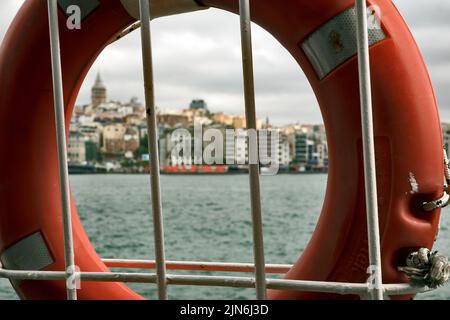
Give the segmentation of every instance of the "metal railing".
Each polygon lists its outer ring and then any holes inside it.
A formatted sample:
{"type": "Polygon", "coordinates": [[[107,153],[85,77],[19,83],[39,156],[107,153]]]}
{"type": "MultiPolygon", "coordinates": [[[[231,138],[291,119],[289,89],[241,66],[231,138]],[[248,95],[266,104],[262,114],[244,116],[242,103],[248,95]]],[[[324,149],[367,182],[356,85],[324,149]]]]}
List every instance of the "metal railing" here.
{"type": "MultiPolygon", "coordinates": [[[[58,23],[57,0],[47,0],[48,4],[49,26],[52,62],[55,116],[58,151],[59,177],[60,183],[66,271],[23,271],[2,269],[0,264],[0,278],[42,281],[48,280],[67,280],[75,274],[82,281],[115,282],[133,282],[157,284],[159,299],[167,299],[167,285],[215,286],[241,288],[255,288],[257,299],[265,299],[267,289],[359,295],[363,299],[383,299],[384,296],[414,294],[429,291],[429,287],[419,287],[408,284],[382,284],[381,258],[378,219],[372,110],[366,4],[366,0],[356,0],[358,57],[361,103],[367,219],[369,244],[369,257],[375,283],[352,283],[273,279],[266,277],[266,273],[286,273],[292,265],[265,265],[263,238],[259,173],[259,165],[250,165],[249,173],[251,210],[253,232],[254,264],[209,262],[165,261],[163,217],[161,197],[154,95],[151,38],[149,0],[139,0],[140,10],[142,51],[148,124],[150,156],[150,175],[156,260],[103,259],[108,267],[148,269],[156,269],[156,273],[96,272],[76,272],[72,232],[65,127],[58,23]],[[198,275],[178,275],[168,274],[166,270],[179,270],[254,273],[255,277],[214,276],[198,275]]],[[[255,103],[252,52],[250,10],[249,0],[239,0],[242,54],[247,128],[256,128],[255,103]]],[[[68,300],[77,300],[77,290],[69,287],[66,281],[68,300]]]]}
{"type": "MultiPolygon", "coordinates": [[[[261,206],[260,185],[259,172],[260,172],[258,156],[260,152],[254,152],[255,159],[250,160],[249,169],[250,195],[253,235],[253,246],[255,266],[256,288],[257,298],[261,300],[266,299],[266,286],[265,263],[263,237],[263,228],[261,206]]],[[[241,42],[244,86],[245,106],[246,123],[248,129],[256,130],[255,92],[254,85],[252,46],[251,31],[250,8],[249,0],[239,0],[240,16],[241,42]]],[[[256,140],[249,138],[249,150],[257,150],[258,146],[256,140]]]]}
{"type": "MultiPolygon", "coordinates": [[[[59,170],[63,231],[65,264],[67,281],[75,271],[75,262],[71,213],[70,198],[69,180],[67,160],[67,151],[64,112],[63,84],[62,79],[58,16],[58,7],[57,0],[48,0],[49,32],[50,36],[52,76],[54,100],[55,119],[57,142],[58,164],[59,170]]],[[[69,288],[67,285],[67,296],[69,300],[77,300],[77,293],[75,288],[69,288]]]]}
{"type": "Polygon", "coordinates": [[[144,76],[145,90],[145,96],[148,130],[148,139],[150,154],[150,175],[154,233],[154,239],[157,277],[158,291],[159,299],[167,300],[166,274],[165,263],[164,236],[163,220],[161,200],[160,178],[160,174],[157,137],[157,129],[154,92],[152,54],[150,20],[150,11],[149,0],[139,0],[139,7],[141,24],[141,32],[142,52],[144,76]]]}
{"type": "Polygon", "coordinates": [[[375,153],[373,122],[370,69],[368,27],[366,0],[356,0],[355,2],[357,21],[357,44],[358,54],[359,82],[361,102],[361,114],[362,138],[364,165],[364,174],[366,203],[368,238],[368,242],[370,270],[372,272],[374,283],[371,292],[372,298],[378,300],[383,300],[382,283],[382,273],[381,258],[377,196],[375,153]]]}

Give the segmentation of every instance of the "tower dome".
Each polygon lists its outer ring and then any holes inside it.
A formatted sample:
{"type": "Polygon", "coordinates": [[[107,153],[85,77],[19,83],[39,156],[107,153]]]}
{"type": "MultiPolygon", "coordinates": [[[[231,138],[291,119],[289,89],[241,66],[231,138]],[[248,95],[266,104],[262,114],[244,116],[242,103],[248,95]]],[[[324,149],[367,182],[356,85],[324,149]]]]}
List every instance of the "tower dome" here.
{"type": "Polygon", "coordinates": [[[97,107],[99,105],[103,103],[106,103],[107,99],[107,91],[105,86],[102,81],[100,73],[98,73],[96,79],[95,83],[91,90],[91,99],[93,107],[97,107]]]}

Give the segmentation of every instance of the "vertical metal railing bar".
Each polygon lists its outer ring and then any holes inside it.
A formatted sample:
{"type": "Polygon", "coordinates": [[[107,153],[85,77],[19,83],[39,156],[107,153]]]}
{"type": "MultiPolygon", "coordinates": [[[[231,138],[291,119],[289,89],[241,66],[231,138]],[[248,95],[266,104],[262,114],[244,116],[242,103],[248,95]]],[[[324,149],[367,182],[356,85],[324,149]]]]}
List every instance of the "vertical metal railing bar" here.
{"type": "MultiPolygon", "coordinates": [[[[57,142],[57,146],[59,173],[61,200],[64,250],[67,280],[75,271],[75,262],[72,227],[70,197],[68,167],[67,164],[67,151],[65,127],[64,105],[60,49],[57,0],[48,0],[48,7],[49,29],[51,52],[51,59],[54,101],[55,119],[57,142]]],[[[76,286],[69,286],[69,281],[66,280],[67,292],[67,298],[70,300],[77,300],[77,295],[76,286]]]]}
{"type": "Polygon", "coordinates": [[[150,22],[150,11],[149,0],[139,0],[139,4],[141,25],[141,33],[143,68],[144,72],[145,96],[147,114],[148,138],[150,158],[150,176],[152,204],[154,235],[154,240],[158,293],[159,300],[168,300],[165,258],[163,217],[161,199],[159,158],[158,153],[158,135],[157,130],[155,100],[153,78],[153,69],[150,22]]]}
{"type": "Polygon", "coordinates": [[[370,72],[370,65],[367,14],[366,0],[355,0],[356,13],[357,17],[357,36],[358,56],[361,109],[362,138],[363,146],[364,164],[365,186],[368,238],[370,270],[374,282],[371,294],[371,299],[383,300],[381,257],[377,197],[376,172],[373,118],[371,85],[370,72]]]}
{"type": "MultiPolygon", "coordinates": [[[[252,140],[249,136],[249,159],[251,151],[256,149],[255,163],[249,163],[249,171],[250,193],[252,222],[253,234],[253,243],[255,267],[256,289],[257,299],[263,300],[266,299],[266,279],[264,249],[262,216],[260,191],[259,168],[259,154],[257,145],[252,150],[252,140]]],[[[250,9],[249,0],[240,0],[240,19],[241,39],[244,85],[245,109],[247,128],[256,130],[255,95],[254,82],[252,48],[250,9]]]]}

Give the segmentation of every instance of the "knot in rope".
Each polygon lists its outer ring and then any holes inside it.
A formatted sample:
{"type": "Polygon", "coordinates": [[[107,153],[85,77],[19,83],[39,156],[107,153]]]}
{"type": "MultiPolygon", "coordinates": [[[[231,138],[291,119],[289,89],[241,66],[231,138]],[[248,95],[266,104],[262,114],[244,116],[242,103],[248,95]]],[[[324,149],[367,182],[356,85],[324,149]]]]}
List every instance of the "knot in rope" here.
{"type": "Polygon", "coordinates": [[[427,286],[432,289],[434,289],[445,284],[449,280],[450,274],[450,263],[446,257],[441,255],[436,251],[432,252],[426,248],[422,248],[417,251],[410,254],[406,260],[406,266],[400,267],[398,269],[406,274],[413,284],[423,286],[427,286]]]}

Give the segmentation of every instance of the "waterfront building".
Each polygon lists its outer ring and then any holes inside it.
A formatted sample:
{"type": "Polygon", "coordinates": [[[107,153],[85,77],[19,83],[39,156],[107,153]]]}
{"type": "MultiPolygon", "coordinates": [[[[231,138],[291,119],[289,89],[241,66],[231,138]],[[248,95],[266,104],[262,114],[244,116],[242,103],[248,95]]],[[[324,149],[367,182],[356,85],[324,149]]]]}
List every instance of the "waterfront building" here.
{"type": "Polygon", "coordinates": [[[237,129],[235,135],[235,152],[234,156],[235,164],[239,165],[243,165],[248,164],[248,135],[247,131],[237,129]]]}
{"type": "MultiPolygon", "coordinates": [[[[125,153],[134,154],[139,148],[140,143],[138,129],[136,128],[130,127],[126,127],[126,130],[124,136],[124,151],[125,153]]],[[[127,157],[130,158],[130,156],[127,157]]]]}
{"type": "Polygon", "coordinates": [[[205,116],[196,116],[193,118],[193,122],[190,123],[195,123],[204,126],[208,126],[212,124],[214,122],[211,119],[205,116]]]}
{"type": "Polygon", "coordinates": [[[161,166],[189,166],[193,164],[193,154],[192,149],[194,144],[192,136],[187,129],[183,132],[176,131],[170,130],[166,131],[162,136],[161,134],[158,141],[159,149],[159,160],[161,166]],[[180,148],[181,145],[184,148],[180,148]]]}
{"type": "Polygon", "coordinates": [[[288,141],[295,148],[293,153],[294,157],[294,163],[301,168],[302,171],[326,171],[328,164],[328,150],[326,138],[325,129],[323,125],[300,125],[295,133],[288,136],[288,141]]]}
{"type": "Polygon", "coordinates": [[[82,134],[87,140],[92,142],[96,144],[98,146],[100,146],[102,137],[103,127],[100,123],[92,121],[93,122],[79,122],[78,125],[78,132],[82,134]]]}
{"type": "Polygon", "coordinates": [[[157,116],[157,122],[161,124],[165,124],[171,127],[187,127],[192,123],[187,115],[177,112],[166,112],[164,113],[158,113],[157,116]]]}
{"type": "Polygon", "coordinates": [[[284,134],[280,134],[280,137],[278,147],[278,163],[280,167],[288,167],[292,159],[291,156],[290,149],[290,145],[289,141],[288,136],[284,134]]]}
{"type": "Polygon", "coordinates": [[[285,130],[282,131],[282,132],[286,137],[287,142],[289,147],[289,156],[290,162],[293,162],[295,160],[296,156],[296,135],[295,131],[285,130]]]}
{"type": "Polygon", "coordinates": [[[233,117],[233,124],[232,122],[233,128],[238,129],[242,129],[246,128],[246,121],[245,117],[240,116],[237,116],[233,117]]]}
{"type": "Polygon", "coordinates": [[[137,126],[146,121],[144,121],[145,119],[139,114],[134,112],[131,114],[127,114],[129,115],[124,116],[123,120],[126,125],[130,125],[137,126]]]}
{"type": "Polygon", "coordinates": [[[170,165],[175,166],[191,166],[193,163],[193,154],[192,150],[193,144],[193,137],[186,129],[186,134],[181,133],[170,133],[170,149],[167,151],[170,151],[170,165]],[[179,146],[184,146],[180,149],[174,149],[179,146]]]}
{"type": "Polygon", "coordinates": [[[95,117],[95,121],[102,124],[117,123],[122,123],[123,121],[123,117],[120,113],[113,111],[110,111],[106,112],[96,113],[95,117]]]}
{"type": "Polygon", "coordinates": [[[307,134],[301,131],[295,134],[295,161],[296,163],[304,166],[308,165],[313,156],[312,154],[314,150],[314,141],[309,138],[307,134]]]}
{"type": "Polygon", "coordinates": [[[288,136],[282,133],[277,129],[270,129],[263,131],[259,131],[259,150],[260,162],[265,165],[269,164],[272,165],[275,160],[276,164],[280,167],[288,167],[291,161],[289,141],[288,140],[288,136]],[[266,135],[261,135],[261,132],[266,132],[266,135]],[[274,146],[272,143],[275,139],[276,143],[274,146]],[[266,139],[262,138],[266,136],[266,139]]]}
{"type": "Polygon", "coordinates": [[[85,154],[86,162],[88,163],[97,162],[98,160],[98,144],[88,139],[85,142],[85,154]]]}
{"type": "Polygon", "coordinates": [[[327,144],[323,142],[320,142],[316,144],[316,145],[314,157],[315,157],[315,161],[317,168],[322,168],[324,169],[328,167],[328,151],[327,144]]]}
{"type": "Polygon", "coordinates": [[[236,142],[235,131],[230,129],[230,130],[225,131],[225,163],[229,165],[235,165],[236,163],[236,142]]]}
{"type": "Polygon", "coordinates": [[[219,113],[213,114],[211,118],[214,123],[222,124],[228,126],[232,126],[233,124],[233,120],[234,116],[225,114],[221,112],[219,113]]]}
{"type": "Polygon", "coordinates": [[[78,132],[70,131],[69,133],[67,149],[68,163],[75,164],[81,164],[86,163],[86,139],[82,134],[78,132]]]}
{"type": "Polygon", "coordinates": [[[278,152],[279,140],[274,145],[272,140],[273,138],[277,139],[275,130],[267,130],[263,132],[265,133],[258,132],[259,157],[261,164],[268,165],[275,157],[275,161],[278,161],[278,152]]]}
{"type": "Polygon", "coordinates": [[[117,112],[123,116],[121,117],[127,117],[125,116],[132,115],[134,112],[134,108],[132,106],[128,105],[126,105],[118,104],[117,112]]]}
{"type": "Polygon", "coordinates": [[[117,123],[119,124],[110,124],[105,126],[103,132],[103,152],[110,154],[123,154],[125,150],[124,135],[125,137],[126,128],[124,125],[117,123]]]}
{"type": "Polygon", "coordinates": [[[207,109],[199,108],[194,109],[190,108],[189,109],[185,109],[181,111],[181,115],[182,114],[188,117],[189,121],[189,122],[193,123],[195,118],[208,118],[209,120],[209,112],[207,109]]]}

